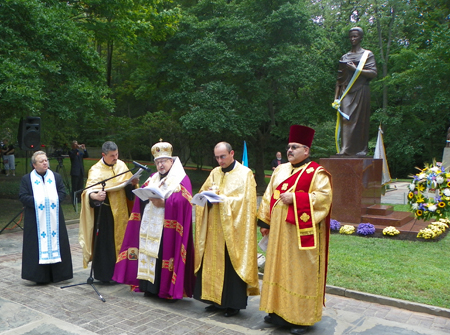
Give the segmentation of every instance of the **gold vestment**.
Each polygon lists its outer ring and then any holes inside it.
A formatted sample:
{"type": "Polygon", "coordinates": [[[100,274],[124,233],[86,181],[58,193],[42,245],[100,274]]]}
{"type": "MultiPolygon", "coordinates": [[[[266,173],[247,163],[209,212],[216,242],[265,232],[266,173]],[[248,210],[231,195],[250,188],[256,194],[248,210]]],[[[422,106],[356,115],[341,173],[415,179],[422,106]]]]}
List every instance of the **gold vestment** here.
{"type": "Polygon", "coordinates": [[[195,274],[202,266],[202,290],[201,299],[221,304],[225,266],[225,244],[234,269],[238,275],[247,285],[247,295],[259,295],[259,290],[257,262],[256,211],[256,184],[251,170],[236,161],[235,166],[230,172],[223,173],[220,167],[213,169],[199,192],[207,190],[214,185],[218,187],[220,195],[225,196],[224,202],[213,204],[211,208],[198,206],[196,208],[195,251],[195,274]]]}
{"type": "Polygon", "coordinates": [[[272,195],[277,187],[293,174],[306,167],[306,164],[295,169],[289,162],[279,166],[274,172],[264,195],[258,211],[258,219],[270,225],[270,229],[260,304],[260,309],[270,313],[275,313],[289,323],[300,325],[312,325],[321,320],[323,299],[324,295],[326,263],[327,258],[326,247],[327,243],[326,234],[328,229],[325,222],[331,207],[332,196],[331,179],[329,174],[323,169],[318,170],[311,182],[309,192],[309,199],[313,220],[316,230],[316,248],[299,250],[296,225],[285,222],[289,207],[278,200],[270,213],[270,204],[272,195]]]}
{"type": "MultiPolygon", "coordinates": [[[[129,172],[107,181],[105,187],[114,219],[114,231],[116,258],[120,250],[129,216],[126,196],[124,187],[120,185],[132,177],[133,173],[129,172]]],[[[92,258],[94,224],[95,220],[94,215],[94,210],[89,203],[89,194],[93,192],[98,192],[103,188],[100,184],[84,191],[82,195],[82,205],[80,214],[79,237],[79,242],[82,248],[83,254],[83,265],[85,269],[92,258]]],[[[89,171],[86,187],[93,185],[103,180],[114,176],[129,170],[125,163],[119,159],[114,166],[107,166],[101,158],[89,171]]]]}

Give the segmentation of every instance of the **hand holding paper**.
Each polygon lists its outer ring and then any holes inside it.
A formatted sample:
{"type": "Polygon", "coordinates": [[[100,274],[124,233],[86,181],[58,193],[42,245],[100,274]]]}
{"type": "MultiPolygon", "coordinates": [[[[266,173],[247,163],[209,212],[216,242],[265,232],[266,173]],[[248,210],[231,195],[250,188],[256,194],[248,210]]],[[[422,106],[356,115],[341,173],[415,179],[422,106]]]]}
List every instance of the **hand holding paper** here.
{"type": "Polygon", "coordinates": [[[215,192],[209,191],[203,191],[202,193],[198,193],[192,198],[191,203],[194,205],[196,205],[204,207],[207,202],[214,203],[223,202],[224,196],[216,194],[215,192]]]}

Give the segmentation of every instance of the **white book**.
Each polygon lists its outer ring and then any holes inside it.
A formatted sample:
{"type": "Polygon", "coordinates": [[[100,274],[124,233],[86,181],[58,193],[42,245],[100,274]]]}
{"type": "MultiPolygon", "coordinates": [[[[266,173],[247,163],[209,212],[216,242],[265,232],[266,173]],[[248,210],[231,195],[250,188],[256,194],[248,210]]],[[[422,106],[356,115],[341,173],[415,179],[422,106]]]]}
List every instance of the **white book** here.
{"type": "Polygon", "coordinates": [[[165,193],[158,187],[153,185],[149,185],[144,188],[141,188],[133,190],[132,192],[141,199],[141,200],[146,201],[150,198],[163,199],[165,199],[165,193]]]}
{"type": "Polygon", "coordinates": [[[209,191],[203,191],[202,193],[198,193],[192,198],[191,203],[194,205],[196,205],[204,207],[207,202],[214,203],[223,202],[224,196],[216,194],[215,192],[209,191]]]}

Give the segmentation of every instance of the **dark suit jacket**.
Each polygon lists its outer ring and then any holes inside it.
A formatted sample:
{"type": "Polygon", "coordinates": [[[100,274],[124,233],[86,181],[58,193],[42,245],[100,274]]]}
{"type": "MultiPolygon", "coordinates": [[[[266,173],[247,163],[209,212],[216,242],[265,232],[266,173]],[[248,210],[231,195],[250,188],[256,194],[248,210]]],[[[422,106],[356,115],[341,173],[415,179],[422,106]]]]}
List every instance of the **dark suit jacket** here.
{"type": "Polygon", "coordinates": [[[84,169],[83,158],[89,158],[87,150],[83,150],[73,149],[68,152],[71,162],[71,170],[70,175],[75,176],[84,176],[84,169]]]}
{"type": "MultiPolygon", "coordinates": [[[[275,159],[271,162],[271,166],[276,168],[279,164],[278,165],[278,161],[279,160],[275,159]]],[[[286,160],[282,158],[280,164],[283,164],[287,162],[286,160]]]]}

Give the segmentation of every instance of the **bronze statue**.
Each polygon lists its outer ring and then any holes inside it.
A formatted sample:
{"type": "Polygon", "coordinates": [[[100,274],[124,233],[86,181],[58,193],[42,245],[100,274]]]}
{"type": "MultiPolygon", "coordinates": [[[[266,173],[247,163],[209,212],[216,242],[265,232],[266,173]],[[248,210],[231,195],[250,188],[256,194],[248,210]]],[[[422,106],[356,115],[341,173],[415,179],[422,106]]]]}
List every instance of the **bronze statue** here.
{"type": "Polygon", "coordinates": [[[377,69],[374,55],[369,49],[365,55],[365,50],[360,45],[364,34],[362,28],[358,27],[354,27],[349,30],[349,37],[351,44],[351,50],[342,56],[339,62],[339,69],[335,92],[335,101],[342,98],[340,102],[340,111],[346,115],[346,117],[340,115],[341,129],[341,144],[340,155],[355,156],[353,155],[363,156],[367,155],[368,149],[370,112],[370,90],[369,81],[377,76],[377,69]],[[361,60],[367,57],[359,76],[343,98],[342,97],[353,77],[361,60]]]}

